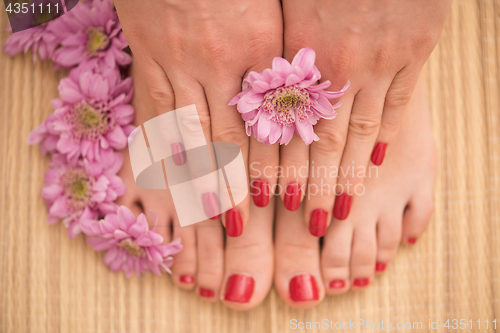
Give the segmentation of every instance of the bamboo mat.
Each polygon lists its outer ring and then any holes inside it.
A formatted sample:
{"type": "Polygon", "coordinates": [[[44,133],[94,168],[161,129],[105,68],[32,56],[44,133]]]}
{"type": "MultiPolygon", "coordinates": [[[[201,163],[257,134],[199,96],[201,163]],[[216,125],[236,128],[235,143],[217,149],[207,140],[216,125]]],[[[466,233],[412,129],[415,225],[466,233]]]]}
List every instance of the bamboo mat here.
{"type": "MultiPolygon", "coordinates": [[[[54,73],[50,62],[31,63],[31,55],[12,58],[0,53],[0,332],[291,332],[289,320],[318,321],[327,318],[336,321],[347,321],[362,318],[368,321],[422,322],[426,332],[429,319],[442,323],[447,319],[483,320],[482,329],[465,329],[460,332],[488,332],[483,321],[497,319],[497,326],[500,330],[500,0],[463,0],[455,1],[440,42],[425,68],[440,162],[435,198],[436,207],[431,226],[414,248],[401,248],[394,265],[363,292],[350,292],[340,297],[329,297],[313,310],[301,311],[288,308],[273,290],[262,305],[252,311],[241,313],[201,301],[194,294],[175,287],[167,276],[157,277],[152,274],[128,280],[121,274],[111,274],[102,262],[102,255],[94,252],[81,237],[70,241],[63,226],[50,226],[45,223],[46,212],[40,193],[47,162],[37,149],[26,146],[26,137],[51,111],[50,100],[57,95],[57,84],[64,73],[54,73]]],[[[0,27],[7,26],[6,15],[0,13],[0,27]]],[[[0,46],[9,34],[0,28],[0,46]]]]}

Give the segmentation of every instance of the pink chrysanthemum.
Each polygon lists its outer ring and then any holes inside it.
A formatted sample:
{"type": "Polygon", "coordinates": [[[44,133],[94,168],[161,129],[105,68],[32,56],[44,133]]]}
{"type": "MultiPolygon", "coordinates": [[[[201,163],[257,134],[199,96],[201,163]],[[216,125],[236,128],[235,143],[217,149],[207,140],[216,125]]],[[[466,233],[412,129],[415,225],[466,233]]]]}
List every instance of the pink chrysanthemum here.
{"type": "Polygon", "coordinates": [[[88,5],[83,5],[79,4],[64,16],[53,22],[51,29],[61,42],[61,46],[56,50],[52,58],[58,65],[68,68],[84,63],[87,67],[111,68],[117,65],[125,66],[131,63],[131,56],[122,50],[128,46],[128,45],[121,29],[121,26],[112,2],[108,0],[94,0],[88,5]]]}
{"type": "Polygon", "coordinates": [[[98,221],[91,219],[82,222],[82,230],[89,236],[88,241],[96,251],[108,251],[104,257],[104,262],[114,272],[123,270],[128,278],[135,272],[138,276],[150,270],[156,274],[161,275],[160,267],[171,274],[170,268],[174,262],[172,256],[183,250],[179,239],[175,239],[173,242],[166,244],[162,243],[164,238],[156,232],[157,219],[155,214],[155,227],[150,230],[145,215],[141,214],[136,218],[130,210],[124,206],[120,206],[116,214],[108,214],[105,218],[98,221]]]}
{"type": "MultiPolygon", "coordinates": [[[[53,56],[55,50],[60,43],[49,27],[53,22],[51,22],[15,33],[9,36],[4,47],[4,51],[11,56],[13,56],[21,52],[26,54],[31,47],[33,55],[33,61],[36,62],[37,58],[37,52],[41,59],[44,60],[53,56]]],[[[9,26],[8,30],[11,30],[9,26]]]]}
{"type": "Polygon", "coordinates": [[[291,64],[280,56],[273,59],[272,69],[266,69],[262,73],[250,72],[243,82],[243,91],[230,101],[230,105],[237,104],[237,108],[245,122],[247,135],[254,135],[257,140],[266,144],[273,144],[277,142],[281,144],[288,144],[295,133],[301,137],[307,145],[319,139],[312,128],[320,118],[331,119],[336,117],[336,109],[341,105],[342,101],[332,106],[328,100],[342,96],[349,86],[349,82],[341,91],[335,92],[324,91],[331,85],[329,80],[316,85],[321,76],[320,72],[314,64],[315,60],[315,53],[312,49],[304,48],[297,53],[291,64]]]}
{"type": "Polygon", "coordinates": [[[118,207],[114,202],[117,197],[125,193],[126,188],[121,179],[116,174],[122,165],[123,159],[120,153],[113,153],[112,157],[101,163],[92,163],[80,160],[78,164],[73,166],[67,163],[65,156],[58,154],[54,154],[51,160],[49,169],[45,175],[45,186],[40,190],[49,211],[48,223],[53,224],[60,221],[67,227],[69,236],[73,238],[80,233],[80,224],[82,220],[94,219],[116,211],[118,207]]]}

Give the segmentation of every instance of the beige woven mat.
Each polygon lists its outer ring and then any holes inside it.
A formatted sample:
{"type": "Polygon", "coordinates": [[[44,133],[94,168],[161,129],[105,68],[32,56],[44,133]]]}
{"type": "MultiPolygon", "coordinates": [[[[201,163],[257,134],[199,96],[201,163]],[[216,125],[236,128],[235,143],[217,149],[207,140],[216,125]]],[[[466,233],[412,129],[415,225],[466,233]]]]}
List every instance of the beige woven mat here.
{"type": "MultiPolygon", "coordinates": [[[[47,162],[37,149],[26,146],[27,134],[51,112],[50,100],[57,95],[57,83],[64,73],[54,73],[49,62],[32,64],[31,56],[19,56],[12,59],[1,52],[0,62],[0,332],[10,332],[290,332],[290,320],[317,321],[327,318],[336,321],[346,321],[361,318],[371,321],[422,322],[425,333],[429,320],[457,319],[490,321],[496,318],[500,330],[500,0],[455,1],[440,42],[425,68],[440,159],[439,175],[435,196],[436,209],[430,228],[414,248],[400,250],[395,264],[366,291],[349,293],[339,297],[328,297],[317,307],[308,311],[292,310],[272,291],[263,304],[251,312],[240,313],[200,301],[192,292],[183,291],[173,285],[167,277],[146,276],[128,280],[121,274],[112,274],[102,263],[102,256],[91,250],[81,237],[73,241],[69,240],[63,226],[50,226],[45,223],[46,213],[40,193],[47,162]]],[[[0,46],[9,34],[0,28],[0,46]]],[[[6,15],[0,14],[0,27],[6,27],[6,15]]],[[[488,331],[483,324],[478,332],[488,331]]]]}

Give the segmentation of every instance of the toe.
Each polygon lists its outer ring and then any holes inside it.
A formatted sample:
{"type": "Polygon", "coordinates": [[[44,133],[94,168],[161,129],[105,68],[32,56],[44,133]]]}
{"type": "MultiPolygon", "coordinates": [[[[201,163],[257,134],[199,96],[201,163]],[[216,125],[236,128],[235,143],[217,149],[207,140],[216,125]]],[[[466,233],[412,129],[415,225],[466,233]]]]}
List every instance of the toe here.
{"type": "Polygon", "coordinates": [[[195,285],[196,267],[196,229],[193,225],[182,227],[180,226],[179,221],[174,220],[173,237],[174,239],[179,238],[181,239],[181,243],[183,247],[182,251],[175,256],[172,268],[172,279],[179,287],[186,289],[193,289],[195,285]]]}
{"type": "Polygon", "coordinates": [[[375,264],[377,249],[376,239],[375,222],[371,223],[365,219],[362,224],[357,224],[361,227],[355,227],[353,238],[351,259],[350,264],[350,277],[351,289],[356,290],[363,289],[372,283],[375,270],[375,264]]]}
{"type": "Polygon", "coordinates": [[[429,224],[433,211],[433,202],[431,194],[415,196],[411,200],[404,213],[403,218],[402,243],[408,245],[412,245],[416,243],[418,239],[423,233],[429,224]]]}
{"type": "Polygon", "coordinates": [[[400,244],[402,228],[402,212],[397,212],[388,217],[382,216],[377,225],[377,252],[375,269],[375,273],[379,274],[384,272],[393,261],[395,257],[400,244]]]}

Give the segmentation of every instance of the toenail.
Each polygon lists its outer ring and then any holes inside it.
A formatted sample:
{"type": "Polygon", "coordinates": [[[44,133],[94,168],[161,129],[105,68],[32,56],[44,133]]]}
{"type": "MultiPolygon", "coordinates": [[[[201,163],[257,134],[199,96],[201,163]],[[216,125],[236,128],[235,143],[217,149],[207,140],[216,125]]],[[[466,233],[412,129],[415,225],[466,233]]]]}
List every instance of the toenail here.
{"type": "Polygon", "coordinates": [[[203,193],[202,198],[203,205],[206,216],[211,219],[217,219],[220,215],[220,205],[216,194],[212,192],[205,192],[207,193],[203,193]]]}
{"type": "Polygon", "coordinates": [[[330,282],[329,287],[335,289],[341,289],[345,287],[345,285],[346,285],[344,280],[334,280],[330,282]]]}
{"type": "Polygon", "coordinates": [[[416,238],[408,238],[408,243],[411,244],[415,244],[417,240],[416,238]]]}
{"type": "Polygon", "coordinates": [[[376,265],[375,269],[377,272],[381,272],[385,271],[386,267],[386,264],[381,262],[377,262],[376,265]]]}
{"type": "Polygon", "coordinates": [[[233,237],[237,237],[241,235],[243,230],[243,223],[241,214],[239,210],[234,208],[230,209],[226,212],[226,234],[229,236],[233,237]]]}
{"type": "Polygon", "coordinates": [[[374,165],[379,166],[381,165],[384,159],[386,151],[387,145],[387,143],[378,142],[375,146],[371,156],[371,160],[374,165]]]}
{"type": "Polygon", "coordinates": [[[314,236],[318,237],[322,237],[325,234],[327,226],[327,218],[328,214],[325,210],[321,209],[315,209],[312,213],[309,228],[310,233],[314,236]]]}
{"type": "Polygon", "coordinates": [[[284,207],[290,211],[294,211],[298,209],[300,205],[301,195],[301,191],[300,184],[296,182],[290,182],[287,186],[285,190],[284,199],[284,207]]]}
{"type": "Polygon", "coordinates": [[[346,193],[342,193],[338,195],[337,195],[334,206],[333,213],[334,217],[339,220],[343,220],[347,218],[349,214],[351,205],[352,197],[352,196],[346,193]]]}
{"type": "Polygon", "coordinates": [[[249,302],[254,290],[254,280],[251,276],[235,274],[228,278],[224,299],[231,302],[245,303],[249,302]]]}
{"type": "Polygon", "coordinates": [[[292,278],[289,284],[289,290],[291,298],[294,302],[310,301],[319,299],[318,290],[317,285],[315,279],[312,275],[306,274],[302,274],[304,275],[299,275],[292,278]]]}
{"type": "Polygon", "coordinates": [[[210,289],[201,288],[200,286],[199,290],[199,294],[201,297],[212,298],[214,295],[214,291],[210,289]]]}
{"type": "Polygon", "coordinates": [[[171,144],[171,146],[172,158],[175,164],[179,166],[184,165],[186,161],[186,157],[185,150],[183,144],[179,142],[176,142],[171,144]]]}
{"type": "Polygon", "coordinates": [[[179,279],[180,282],[187,284],[193,284],[194,282],[194,277],[189,275],[181,275],[179,279]]]}
{"type": "Polygon", "coordinates": [[[269,184],[266,180],[258,179],[252,181],[251,192],[251,194],[253,198],[254,204],[258,207],[265,207],[268,205],[270,198],[270,188],[269,184]]]}
{"type": "Polygon", "coordinates": [[[358,278],[353,281],[353,285],[359,287],[363,287],[367,286],[370,282],[371,281],[367,278],[358,278]]]}

